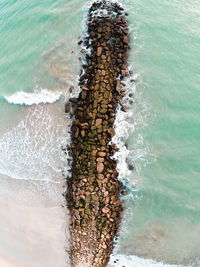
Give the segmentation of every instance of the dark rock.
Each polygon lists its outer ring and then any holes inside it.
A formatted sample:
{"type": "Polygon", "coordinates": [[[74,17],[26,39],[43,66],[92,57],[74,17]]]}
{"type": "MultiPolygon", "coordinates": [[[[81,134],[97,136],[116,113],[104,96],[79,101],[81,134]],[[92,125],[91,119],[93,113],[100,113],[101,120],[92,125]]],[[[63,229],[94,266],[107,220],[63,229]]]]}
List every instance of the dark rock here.
{"type": "Polygon", "coordinates": [[[70,92],[71,94],[74,89],[74,86],[70,86],[69,90],[70,92]]]}
{"type": "Polygon", "coordinates": [[[135,167],[131,164],[128,164],[128,166],[129,170],[133,170],[134,168],[135,167]]]}
{"type": "Polygon", "coordinates": [[[78,101],[78,99],[76,98],[70,98],[69,101],[73,103],[77,103],[78,101]]]}
{"type": "Polygon", "coordinates": [[[69,113],[70,111],[70,103],[68,101],[65,105],[65,113],[69,113]]]}

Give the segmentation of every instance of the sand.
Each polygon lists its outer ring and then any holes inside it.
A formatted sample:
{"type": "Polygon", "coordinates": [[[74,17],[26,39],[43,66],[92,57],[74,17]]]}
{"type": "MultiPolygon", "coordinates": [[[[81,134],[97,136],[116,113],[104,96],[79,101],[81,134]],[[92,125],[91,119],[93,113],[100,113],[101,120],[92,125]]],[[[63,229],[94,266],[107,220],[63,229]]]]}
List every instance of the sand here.
{"type": "Polygon", "coordinates": [[[1,190],[0,197],[0,266],[25,267],[56,267],[54,266],[64,267],[69,266],[67,257],[66,248],[67,240],[66,242],[67,225],[66,221],[67,215],[66,209],[61,206],[59,189],[60,189],[61,185],[52,185],[52,187],[56,187],[55,193],[49,185],[48,190],[52,190],[52,195],[49,199],[47,192],[45,197],[45,187],[38,186],[38,191],[31,194],[31,188],[34,189],[30,182],[14,180],[1,176],[0,185],[1,190]],[[56,200],[56,190],[59,192],[59,196],[56,200]],[[10,189],[8,194],[6,194],[6,187],[10,189]],[[11,191],[11,187],[17,189],[11,191]],[[28,192],[30,192],[30,197],[28,197],[28,192]],[[8,179],[6,184],[4,181],[8,179]],[[21,190],[17,190],[21,187],[21,190]]]}

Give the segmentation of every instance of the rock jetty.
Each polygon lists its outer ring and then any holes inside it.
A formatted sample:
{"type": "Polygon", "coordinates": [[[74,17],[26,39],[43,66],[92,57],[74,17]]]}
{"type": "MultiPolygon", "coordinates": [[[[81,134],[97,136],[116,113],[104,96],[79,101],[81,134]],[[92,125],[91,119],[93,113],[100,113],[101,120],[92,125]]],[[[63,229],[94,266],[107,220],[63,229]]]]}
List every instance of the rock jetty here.
{"type": "MultiPolygon", "coordinates": [[[[68,180],[68,191],[66,197],[71,216],[70,221],[71,247],[69,252],[71,259],[71,265],[74,267],[105,267],[107,264],[114,245],[114,239],[118,234],[123,208],[120,199],[120,195],[123,190],[122,183],[118,181],[117,162],[111,158],[118,148],[110,142],[114,134],[114,124],[117,106],[121,103],[122,110],[126,111],[122,103],[122,97],[126,91],[121,89],[121,82],[127,74],[127,64],[129,44],[129,37],[128,24],[125,11],[118,3],[112,3],[109,1],[98,1],[93,3],[89,10],[87,36],[84,40],[79,42],[79,44],[83,43],[91,52],[85,55],[86,62],[82,67],[82,73],[79,80],[81,91],[77,99],[71,101],[76,104],[76,109],[74,113],[75,118],[72,125],[71,131],[72,172],[72,176],[68,180]]],[[[67,105],[65,110],[69,111],[69,105],[67,105]]]]}

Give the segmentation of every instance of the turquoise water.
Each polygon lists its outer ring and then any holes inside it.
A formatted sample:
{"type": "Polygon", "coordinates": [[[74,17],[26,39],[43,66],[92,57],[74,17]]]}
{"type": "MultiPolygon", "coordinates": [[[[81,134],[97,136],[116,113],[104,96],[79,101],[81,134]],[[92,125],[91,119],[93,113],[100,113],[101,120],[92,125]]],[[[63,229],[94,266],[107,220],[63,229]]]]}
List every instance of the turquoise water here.
{"type": "Polygon", "coordinates": [[[200,241],[199,237],[200,229],[200,200],[199,193],[200,161],[199,157],[200,145],[199,141],[200,119],[200,96],[199,92],[200,70],[200,56],[199,52],[200,36],[199,28],[200,24],[200,1],[148,1],[129,1],[131,20],[133,24],[133,32],[132,37],[137,37],[132,43],[131,60],[134,66],[135,71],[140,74],[136,89],[134,112],[135,112],[136,131],[132,133],[128,140],[129,146],[133,151],[129,156],[134,158],[135,168],[131,181],[136,181],[136,186],[139,191],[137,195],[138,199],[133,201],[128,200],[125,204],[128,208],[126,222],[124,223],[123,236],[121,240],[123,252],[157,259],[170,263],[196,264],[200,266],[200,241]],[[137,151],[141,157],[138,158],[137,151]]]}
{"type": "MultiPolygon", "coordinates": [[[[77,50],[73,54],[72,51],[77,49],[77,40],[80,33],[79,27],[81,23],[82,17],[81,7],[76,9],[77,1],[33,1],[0,1],[0,30],[1,34],[0,39],[0,56],[1,60],[0,69],[0,107],[1,117],[0,130],[4,130],[4,126],[12,125],[14,119],[15,120],[24,108],[19,106],[8,105],[4,97],[12,95],[17,92],[32,92],[35,90],[47,89],[52,91],[59,90],[63,92],[68,86],[74,82],[74,76],[77,72],[78,64],[79,66],[77,50]]],[[[20,97],[16,97],[16,104],[21,104],[23,101],[20,97]]]]}
{"type": "MultiPolygon", "coordinates": [[[[123,199],[126,210],[117,247],[118,253],[138,256],[168,263],[200,266],[200,195],[199,184],[200,160],[199,156],[200,104],[199,84],[200,78],[200,56],[199,52],[200,38],[200,2],[196,0],[178,1],[127,0],[123,2],[129,13],[129,20],[131,31],[131,50],[129,60],[137,79],[133,87],[135,91],[133,99],[134,103],[130,108],[133,113],[131,120],[134,125],[134,130],[130,130],[127,142],[130,150],[129,160],[135,167],[131,174],[122,176],[127,179],[128,195],[123,199]]],[[[18,177],[21,171],[24,179],[36,178],[40,179],[58,175],[62,165],[59,161],[59,144],[65,124],[57,119],[62,116],[64,99],[67,95],[70,84],[77,87],[76,81],[79,70],[79,50],[77,42],[84,29],[83,19],[87,12],[89,1],[68,0],[0,1],[0,115],[0,172],[5,173],[7,168],[10,179],[18,177]],[[49,103],[61,99],[53,104],[42,104],[46,100],[42,90],[47,90],[49,103]],[[14,96],[14,101],[6,100],[7,96],[14,96]],[[31,144],[29,136],[37,141],[31,144]],[[50,124],[49,131],[40,131],[47,128],[50,124]],[[36,172],[29,171],[35,166],[36,172]],[[41,104],[28,106],[37,102],[41,104]],[[26,169],[28,161],[30,169],[26,169]],[[30,156],[32,151],[35,157],[30,156]],[[22,146],[27,140],[27,145],[22,146]],[[47,159],[46,154],[50,155],[47,159]]],[[[128,261],[127,266],[136,266],[132,259],[128,261]]]]}

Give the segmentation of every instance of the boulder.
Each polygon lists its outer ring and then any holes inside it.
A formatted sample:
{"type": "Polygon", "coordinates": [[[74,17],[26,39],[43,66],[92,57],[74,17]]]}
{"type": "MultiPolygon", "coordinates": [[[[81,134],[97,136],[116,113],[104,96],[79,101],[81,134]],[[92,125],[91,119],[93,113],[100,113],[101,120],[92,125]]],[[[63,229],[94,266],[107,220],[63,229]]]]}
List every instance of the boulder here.
{"type": "Polygon", "coordinates": [[[100,118],[96,120],[96,126],[103,124],[102,123],[102,118],[101,120],[100,118]]]}
{"type": "Polygon", "coordinates": [[[119,94],[120,92],[121,86],[120,85],[120,81],[121,80],[117,79],[116,84],[116,90],[119,94]]]}
{"type": "Polygon", "coordinates": [[[103,163],[105,160],[104,158],[97,158],[96,161],[99,162],[103,163]]]}
{"type": "Polygon", "coordinates": [[[104,152],[100,152],[97,154],[101,157],[105,157],[106,155],[106,153],[104,152]]]}
{"type": "Polygon", "coordinates": [[[99,174],[103,172],[104,168],[104,164],[102,162],[98,162],[97,165],[97,173],[99,174]]]}
{"type": "Polygon", "coordinates": [[[107,214],[110,210],[109,208],[105,206],[102,210],[103,213],[107,214]]]}
{"type": "Polygon", "coordinates": [[[97,56],[100,57],[102,53],[102,47],[98,47],[97,50],[97,56]]]}
{"type": "Polygon", "coordinates": [[[77,103],[78,101],[78,99],[76,98],[70,98],[69,101],[73,103],[77,103]]]}
{"type": "Polygon", "coordinates": [[[84,90],[88,91],[90,89],[88,87],[83,85],[82,88],[84,90]]]}
{"type": "Polygon", "coordinates": [[[65,113],[69,113],[70,111],[70,103],[68,101],[65,105],[65,113]]]}

